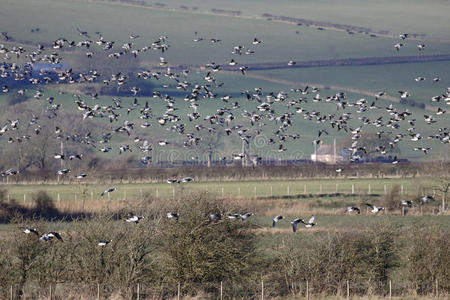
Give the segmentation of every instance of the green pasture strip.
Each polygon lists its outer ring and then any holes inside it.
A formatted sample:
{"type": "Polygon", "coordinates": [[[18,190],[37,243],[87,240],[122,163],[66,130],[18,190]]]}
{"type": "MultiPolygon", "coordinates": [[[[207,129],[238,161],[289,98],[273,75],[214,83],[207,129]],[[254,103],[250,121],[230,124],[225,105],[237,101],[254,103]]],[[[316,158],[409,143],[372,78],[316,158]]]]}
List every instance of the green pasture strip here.
{"type": "Polygon", "coordinates": [[[345,179],[338,178],[334,179],[297,180],[273,181],[269,180],[259,181],[245,181],[237,182],[233,181],[225,182],[198,182],[179,184],[156,183],[136,184],[102,184],[98,185],[70,184],[51,185],[45,184],[41,185],[31,184],[22,185],[4,184],[0,187],[6,189],[10,199],[14,199],[19,202],[24,201],[32,201],[33,194],[40,190],[47,192],[52,199],[56,201],[59,195],[59,201],[67,201],[82,200],[84,191],[85,199],[90,200],[92,194],[92,200],[108,199],[107,194],[101,198],[100,194],[109,187],[116,187],[117,191],[110,193],[109,200],[137,200],[150,198],[164,198],[181,197],[184,193],[195,192],[207,192],[218,197],[233,198],[251,198],[293,196],[297,195],[302,196],[312,194],[332,194],[336,193],[362,195],[369,194],[385,195],[385,187],[388,194],[394,186],[398,186],[400,194],[403,185],[403,195],[410,197],[433,192],[432,181],[420,179],[345,179]]]}

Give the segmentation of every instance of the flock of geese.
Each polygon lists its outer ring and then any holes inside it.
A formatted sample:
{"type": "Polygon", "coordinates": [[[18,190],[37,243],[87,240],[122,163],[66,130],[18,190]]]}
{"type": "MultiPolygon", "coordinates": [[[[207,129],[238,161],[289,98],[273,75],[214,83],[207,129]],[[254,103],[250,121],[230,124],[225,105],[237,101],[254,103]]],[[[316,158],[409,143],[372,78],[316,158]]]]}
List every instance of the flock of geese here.
{"type": "MultiPolygon", "coordinates": [[[[264,91],[262,87],[241,91],[244,100],[234,100],[231,94],[220,94],[219,88],[225,84],[214,77],[226,64],[245,75],[249,67],[237,62],[245,55],[254,55],[259,47],[263,47],[263,41],[257,38],[249,41],[250,46],[242,45],[233,46],[229,63],[219,64],[211,61],[203,67],[205,74],[201,81],[189,80],[192,70],[170,65],[164,55],[170,48],[167,36],[161,36],[148,46],[137,48],[135,41],[141,37],[136,34],[131,34],[128,42],[120,46],[118,42],[105,39],[100,32],[96,32],[97,39],[91,39],[91,33],[76,28],[83,40],[77,41],[59,38],[49,45],[38,44],[35,49],[26,49],[21,46],[8,47],[0,43],[0,52],[6,62],[0,63],[0,80],[10,78],[36,86],[33,98],[38,101],[45,98],[43,86],[50,83],[64,85],[90,83],[99,83],[124,89],[131,79],[155,82],[163,77],[171,83],[162,83],[162,89],[173,87],[185,93],[183,101],[162,91],[153,91],[151,98],[155,100],[139,98],[140,88],[136,86],[129,87],[129,95],[134,99],[128,104],[119,97],[113,97],[110,105],[96,93],[89,95],[73,94],[75,104],[80,113],[79,120],[107,118],[112,128],[95,137],[91,131],[79,132],[69,128],[64,131],[57,122],[61,106],[55,97],[47,97],[44,103],[48,103],[42,115],[32,114],[29,120],[11,119],[0,125],[0,144],[25,143],[41,133],[44,126],[51,126],[45,119],[53,120],[55,124],[54,138],[94,149],[100,153],[116,151],[120,154],[135,152],[140,154],[138,159],[145,167],[151,163],[153,146],[157,145],[162,148],[173,145],[179,148],[195,149],[204,142],[206,136],[223,134],[223,139],[233,137],[247,145],[263,134],[267,139],[265,147],[274,147],[280,153],[287,150],[286,141],[304,142],[305,137],[293,127],[298,115],[311,123],[311,127],[317,127],[317,137],[311,141],[314,145],[320,145],[324,136],[330,135],[332,131],[344,131],[351,136],[351,144],[348,148],[350,162],[363,161],[365,154],[389,155],[399,143],[412,141],[417,145],[412,149],[427,154],[433,151],[426,140],[434,140],[447,145],[450,140],[450,130],[445,127],[431,126],[439,122],[438,117],[446,113],[442,105],[433,113],[415,116],[407,109],[396,108],[392,103],[384,107],[377,101],[387,95],[386,91],[375,92],[372,99],[349,100],[344,92],[326,96],[316,87],[301,87],[291,88],[290,92],[280,91],[264,91]],[[67,48],[85,48],[87,59],[93,60],[97,57],[106,55],[112,64],[126,56],[139,56],[149,51],[159,52],[158,66],[154,70],[142,69],[133,75],[122,73],[102,74],[96,69],[76,71],[72,68],[56,67],[64,62],[63,56],[71,52],[62,52],[67,48]],[[156,125],[181,136],[183,142],[139,136],[135,128],[142,128],[151,134],[150,127],[156,125]],[[375,132],[380,141],[374,149],[368,149],[361,139],[363,134],[375,132]],[[223,106],[214,113],[206,114],[201,112],[202,104],[211,101],[223,106]],[[155,115],[152,102],[159,99],[165,103],[165,112],[155,115]],[[326,103],[334,103],[336,109],[331,113],[322,113],[320,107],[326,103]],[[189,111],[185,117],[177,112],[183,102],[187,103],[189,111]],[[377,110],[383,113],[379,118],[368,117],[367,112],[377,110]],[[39,76],[33,66],[47,63],[51,68],[38,70],[39,76]],[[116,137],[122,142],[115,150],[110,142],[116,137]],[[427,127],[428,135],[422,134],[417,126],[427,127]],[[254,108],[245,110],[243,101],[248,101],[254,108]],[[26,63],[11,62],[15,58],[26,63]],[[270,124],[275,125],[275,131],[271,132],[270,124]],[[307,110],[306,103],[315,107],[307,110]],[[137,116],[129,114],[134,111],[138,112],[137,116]]],[[[245,160],[259,165],[264,157],[244,151],[230,154],[232,160],[245,160]]],[[[86,155],[72,151],[69,144],[65,153],[54,153],[55,160],[82,160],[86,155]]],[[[450,105],[450,87],[435,95],[430,95],[430,102],[450,105]]],[[[22,171],[11,168],[0,172],[2,176],[10,176],[22,171]]],[[[408,34],[401,34],[402,43],[395,44],[396,50],[400,49],[408,38],[408,34]]],[[[401,100],[411,96],[412,92],[401,90],[398,95],[401,100]]],[[[55,171],[59,175],[67,175],[72,171],[69,167],[55,171]]],[[[194,44],[207,40],[195,32],[194,44]]],[[[2,93],[8,93],[15,92],[3,84],[2,93]]],[[[212,44],[221,44],[221,38],[210,38],[212,44]]],[[[74,178],[83,179],[88,173],[78,173],[74,178]]],[[[21,88],[14,93],[24,95],[27,89],[21,88]]],[[[9,42],[12,36],[3,32],[3,38],[9,42]]],[[[418,75],[414,81],[421,82],[427,79],[418,75]]],[[[417,48],[423,52],[427,45],[421,43],[417,48]]],[[[286,64],[293,67],[297,62],[290,60],[286,64]]],[[[432,82],[439,82],[441,78],[436,76],[432,82]]],[[[393,164],[399,163],[395,157],[393,164]]]]}
{"type": "MultiPolygon", "coordinates": [[[[48,242],[56,238],[58,240],[62,242],[63,240],[61,236],[58,232],[50,231],[52,232],[46,232],[41,235],[38,232],[36,228],[26,227],[20,227],[25,234],[34,234],[38,237],[40,241],[48,242]]],[[[298,224],[303,224],[305,228],[313,228],[316,224],[315,217],[313,214],[308,221],[302,218],[296,218],[290,223],[293,231],[295,234],[297,231],[298,224]]],[[[239,213],[228,214],[227,218],[231,220],[238,220],[245,221],[255,214],[251,212],[239,213]]],[[[125,218],[125,222],[138,224],[145,217],[136,214],[132,214],[125,218]]],[[[221,213],[211,213],[205,220],[207,223],[218,222],[222,220],[223,216],[221,213]]],[[[376,214],[384,210],[384,207],[379,207],[369,203],[365,203],[366,206],[369,207],[372,214],[376,214]]],[[[345,210],[346,213],[351,214],[355,213],[360,215],[361,209],[356,206],[348,206],[345,210]]],[[[168,219],[174,220],[178,222],[180,217],[180,213],[171,212],[167,212],[165,216],[168,219]]],[[[277,215],[272,220],[272,228],[274,228],[281,220],[286,219],[281,215],[277,215]]],[[[420,199],[422,204],[426,204],[428,201],[435,200],[431,195],[425,195],[420,199]]],[[[400,203],[401,206],[410,208],[413,206],[413,202],[409,200],[402,200],[400,203]]],[[[111,242],[111,240],[103,240],[103,239],[98,242],[98,246],[105,246],[111,242]]],[[[114,191],[116,188],[112,188],[105,191],[105,193],[114,191]]]]}
{"type": "MultiPolygon", "coordinates": [[[[252,109],[243,109],[243,100],[234,100],[232,95],[219,93],[223,83],[214,76],[226,66],[230,66],[245,77],[249,67],[240,63],[246,55],[254,55],[264,43],[258,37],[248,41],[251,46],[237,45],[230,50],[231,57],[224,63],[209,62],[203,68],[205,73],[200,82],[189,80],[192,70],[170,65],[165,55],[170,48],[167,36],[161,36],[148,45],[138,49],[135,41],[141,37],[137,34],[131,34],[128,41],[120,46],[118,41],[107,40],[100,32],[96,32],[97,38],[91,39],[92,34],[77,28],[81,41],[58,38],[49,45],[39,44],[30,49],[20,46],[11,46],[11,36],[5,32],[1,34],[7,45],[0,44],[0,53],[5,62],[0,63],[0,81],[9,78],[35,86],[33,98],[37,101],[47,103],[42,115],[34,114],[27,120],[14,118],[0,125],[0,144],[6,138],[7,144],[24,143],[41,133],[43,126],[51,126],[43,120],[57,120],[62,105],[53,97],[45,98],[43,87],[46,83],[64,85],[90,83],[99,83],[124,89],[132,79],[155,82],[163,78],[171,83],[162,83],[162,91],[154,91],[150,99],[139,98],[140,88],[136,86],[129,87],[129,96],[134,99],[128,103],[114,96],[109,104],[96,93],[89,95],[73,94],[76,107],[80,113],[79,120],[107,118],[112,128],[96,137],[90,131],[77,132],[55,126],[54,138],[96,149],[99,153],[107,153],[114,150],[120,154],[136,151],[140,154],[139,162],[146,166],[151,163],[153,146],[165,147],[174,143],[189,149],[194,148],[204,141],[202,134],[215,135],[222,131],[226,138],[235,136],[248,145],[254,138],[270,130],[267,124],[273,124],[275,129],[267,141],[267,146],[274,146],[278,152],[286,151],[286,141],[302,141],[306,138],[293,128],[297,115],[310,122],[312,127],[318,127],[317,136],[311,143],[318,145],[322,143],[321,139],[332,131],[345,131],[351,136],[352,144],[347,148],[352,162],[361,161],[369,149],[360,141],[363,133],[375,130],[380,141],[374,150],[380,155],[388,155],[401,141],[413,141],[417,146],[413,149],[428,154],[432,149],[425,140],[434,140],[447,145],[450,140],[449,128],[432,126],[440,121],[438,117],[446,113],[441,104],[450,105],[450,88],[439,91],[437,95],[430,95],[430,102],[439,104],[438,111],[420,116],[415,116],[407,109],[396,108],[392,103],[384,107],[377,101],[386,95],[386,91],[375,92],[372,99],[349,100],[344,92],[325,96],[317,87],[294,87],[289,91],[264,91],[261,87],[240,91],[244,100],[251,104],[252,109]],[[143,69],[132,75],[124,73],[102,74],[96,69],[76,71],[72,68],[56,67],[64,62],[63,56],[70,52],[62,52],[68,48],[80,48],[85,50],[86,59],[94,60],[101,55],[106,56],[112,64],[126,56],[138,57],[150,50],[160,54],[155,70],[143,69]],[[135,132],[138,127],[146,129],[152,126],[158,126],[183,137],[182,144],[165,139],[153,140],[137,136],[135,132]],[[209,114],[201,114],[202,103],[214,101],[224,106],[209,114]],[[152,109],[152,100],[165,102],[165,111],[157,116],[152,109]],[[163,90],[172,86],[186,94],[181,101],[163,90]],[[319,108],[325,103],[334,103],[336,109],[331,113],[322,113],[319,108]],[[180,102],[188,103],[189,111],[186,116],[179,115],[180,102]],[[419,122],[421,126],[429,126],[432,134],[425,136],[416,127],[419,122]],[[126,141],[115,149],[109,143],[115,137],[126,141]],[[47,64],[52,68],[38,70],[38,76],[33,68],[35,64],[47,64]],[[375,118],[367,116],[368,111],[382,111],[382,116],[375,118]],[[134,111],[138,113],[137,119],[127,117],[134,111]],[[307,109],[306,103],[312,104],[315,108],[307,109]],[[11,62],[14,58],[26,63],[11,62]],[[387,142],[381,138],[386,136],[390,138],[387,142]]],[[[23,233],[36,235],[41,241],[63,240],[59,233],[52,231],[41,234],[34,228],[22,227],[23,233]]],[[[54,153],[55,160],[83,160],[85,155],[68,149],[68,153],[54,153]]],[[[290,223],[295,234],[300,223],[309,229],[317,224],[314,215],[308,221],[298,217],[290,223]]],[[[246,151],[232,154],[233,161],[246,158],[258,165],[262,157],[254,157],[246,151]]],[[[3,83],[0,92],[22,95],[31,92],[24,88],[15,91],[3,83]]],[[[253,216],[252,212],[229,214],[227,218],[244,221],[253,216]]],[[[408,34],[401,34],[401,41],[393,46],[398,51],[407,44],[408,34]]],[[[124,221],[137,224],[145,217],[131,214],[124,221]]],[[[167,183],[183,183],[193,181],[192,177],[168,179],[167,183]]],[[[223,216],[217,212],[207,217],[207,222],[219,222],[223,216]]],[[[1,172],[1,176],[12,176],[22,170],[11,168],[1,172]]],[[[366,203],[372,213],[380,213],[385,208],[366,203]]],[[[411,96],[412,92],[401,90],[397,94],[401,100],[411,96]]],[[[195,32],[193,43],[201,43],[208,40],[195,32]]],[[[349,206],[345,212],[359,214],[361,209],[356,206],[349,206]]],[[[179,213],[169,212],[165,218],[179,221],[179,213]]],[[[69,167],[55,171],[59,175],[67,175],[72,171],[69,167]]],[[[281,214],[272,219],[272,227],[285,218],[281,214]]],[[[220,45],[222,40],[218,38],[209,38],[210,43],[220,45]]],[[[80,180],[87,177],[88,173],[79,173],[74,176],[80,180]]],[[[98,246],[107,246],[111,240],[99,240],[98,246]]],[[[114,187],[103,191],[101,197],[115,191],[114,187]]],[[[417,51],[425,51],[427,44],[418,44],[417,51]]],[[[412,201],[402,201],[401,206],[412,207],[412,201]]],[[[295,60],[286,60],[287,66],[296,66],[295,60]]],[[[427,79],[418,75],[414,80],[419,83],[427,79]]],[[[438,82],[442,79],[437,75],[432,82],[438,82]]],[[[393,163],[399,163],[396,156],[393,163]]],[[[430,199],[425,196],[424,202],[430,199]]]]}

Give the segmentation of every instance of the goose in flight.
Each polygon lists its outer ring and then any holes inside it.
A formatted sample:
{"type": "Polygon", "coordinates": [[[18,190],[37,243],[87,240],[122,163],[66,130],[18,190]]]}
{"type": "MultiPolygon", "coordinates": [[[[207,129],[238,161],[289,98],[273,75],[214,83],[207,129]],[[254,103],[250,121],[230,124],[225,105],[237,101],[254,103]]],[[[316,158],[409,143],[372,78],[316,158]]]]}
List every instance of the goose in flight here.
{"type": "Polygon", "coordinates": [[[429,201],[433,201],[434,199],[434,197],[430,195],[426,195],[421,198],[423,204],[427,203],[429,201]]]}
{"type": "Polygon", "coordinates": [[[278,221],[284,218],[283,217],[282,215],[277,215],[274,219],[273,217],[272,227],[275,227],[278,221]]]}
{"type": "Polygon", "coordinates": [[[55,238],[56,238],[62,242],[63,240],[61,236],[58,232],[46,232],[38,239],[41,241],[49,241],[55,238]]]}
{"type": "Polygon", "coordinates": [[[401,206],[406,206],[410,208],[412,207],[412,201],[408,200],[402,200],[400,203],[401,206]]]}
{"type": "Polygon", "coordinates": [[[403,45],[404,47],[404,44],[402,43],[396,43],[394,46],[394,47],[398,52],[403,45]]]}
{"type": "Polygon", "coordinates": [[[302,219],[300,219],[300,223],[301,222],[304,224],[306,228],[310,228],[316,225],[315,221],[315,217],[316,216],[312,215],[308,222],[306,222],[302,219]]]}
{"type": "Polygon", "coordinates": [[[253,45],[256,45],[262,43],[262,41],[256,38],[254,38],[254,40],[252,42],[253,45]]]}
{"type": "Polygon", "coordinates": [[[20,227],[24,233],[28,234],[33,233],[37,235],[38,237],[39,235],[39,234],[37,230],[35,229],[37,228],[24,227],[20,227]]]}
{"type": "Polygon", "coordinates": [[[116,188],[114,187],[110,188],[109,188],[105,190],[105,191],[101,193],[101,196],[103,196],[116,190],[116,188]]]}
{"type": "Polygon", "coordinates": [[[385,209],[384,207],[378,207],[369,203],[365,203],[365,205],[371,208],[371,212],[373,213],[377,213],[385,209]]]}
{"type": "Polygon", "coordinates": [[[144,218],[143,216],[133,215],[128,217],[125,220],[125,221],[131,223],[129,222],[133,222],[137,224],[138,224],[140,220],[144,218]]]}
{"type": "Polygon", "coordinates": [[[417,47],[419,51],[425,50],[424,49],[428,46],[426,44],[418,44],[417,47]]]}
{"type": "Polygon", "coordinates": [[[253,215],[253,213],[249,212],[247,213],[246,213],[243,215],[241,215],[241,220],[244,221],[249,218],[249,217],[253,215]]]}
{"type": "Polygon", "coordinates": [[[70,171],[70,169],[66,168],[64,169],[58,170],[57,174],[59,175],[63,175],[69,173],[70,171]]]}
{"type": "Polygon", "coordinates": [[[171,219],[175,219],[177,222],[179,219],[179,215],[177,213],[173,213],[169,212],[166,214],[166,218],[171,219]]]}
{"type": "Polygon", "coordinates": [[[112,240],[101,240],[97,243],[99,244],[97,245],[102,247],[107,245],[112,242],[110,241],[112,240]]]}
{"type": "Polygon", "coordinates": [[[298,219],[294,219],[291,223],[294,234],[296,232],[298,223],[302,222],[303,220],[300,218],[296,218],[298,219]]]}
{"type": "Polygon", "coordinates": [[[208,217],[208,221],[211,222],[215,220],[219,220],[221,219],[221,215],[218,213],[212,213],[214,214],[210,214],[208,217]]]}
{"type": "Polygon", "coordinates": [[[355,213],[360,214],[360,209],[358,207],[354,206],[350,206],[346,208],[346,212],[357,212],[355,213]]]}

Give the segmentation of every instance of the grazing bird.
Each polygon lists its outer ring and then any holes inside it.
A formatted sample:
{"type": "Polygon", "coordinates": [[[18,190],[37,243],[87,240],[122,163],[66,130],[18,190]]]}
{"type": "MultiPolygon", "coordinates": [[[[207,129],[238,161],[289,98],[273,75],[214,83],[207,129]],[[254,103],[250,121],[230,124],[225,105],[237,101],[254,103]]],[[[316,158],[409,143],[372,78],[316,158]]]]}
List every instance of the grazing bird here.
{"type": "Polygon", "coordinates": [[[56,238],[62,242],[63,240],[61,236],[58,232],[46,232],[38,239],[41,241],[49,241],[55,238],[56,238]]]}
{"type": "Polygon", "coordinates": [[[102,196],[106,195],[107,194],[115,191],[117,189],[114,187],[110,188],[109,188],[102,192],[101,195],[102,196]]]}
{"type": "Polygon", "coordinates": [[[346,208],[346,212],[357,212],[355,213],[360,214],[360,209],[358,207],[354,206],[350,206],[346,208]]]}
{"type": "Polygon", "coordinates": [[[365,205],[371,208],[371,212],[373,213],[377,213],[385,209],[384,207],[378,207],[369,203],[365,203],[365,205]]]}
{"type": "Polygon", "coordinates": [[[275,227],[278,221],[284,218],[283,217],[282,215],[277,215],[274,219],[273,217],[272,227],[275,227]]]}
{"type": "Polygon", "coordinates": [[[140,220],[144,218],[143,216],[133,215],[130,216],[125,219],[126,222],[133,222],[137,224],[138,224],[140,220]]]}

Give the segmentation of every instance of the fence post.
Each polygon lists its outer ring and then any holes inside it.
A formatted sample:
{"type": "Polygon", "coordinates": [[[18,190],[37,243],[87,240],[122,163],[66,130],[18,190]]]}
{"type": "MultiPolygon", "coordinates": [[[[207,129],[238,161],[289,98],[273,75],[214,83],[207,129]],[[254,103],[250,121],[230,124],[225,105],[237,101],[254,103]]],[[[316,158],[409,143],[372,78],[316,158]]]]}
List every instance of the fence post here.
{"type": "Polygon", "coordinates": [[[309,282],[307,279],[306,284],[306,296],[307,300],[309,300],[309,282]]]}
{"type": "Polygon", "coordinates": [[[238,187],[238,197],[242,196],[241,195],[241,189],[242,188],[238,187]]]}
{"type": "Polygon", "coordinates": [[[323,187],[321,183],[320,185],[320,193],[324,192],[323,191],[323,187]]]}
{"type": "Polygon", "coordinates": [[[127,196],[125,188],[124,190],[124,201],[128,200],[127,199],[127,196]]]}
{"type": "Polygon", "coordinates": [[[371,185],[369,182],[368,187],[368,194],[372,193],[371,192],[371,185]]]}
{"type": "Polygon", "coordinates": [[[76,203],[77,199],[77,194],[75,192],[74,196],[74,200],[76,203]]]}
{"type": "Polygon", "coordinates": [[[257,198],[257,188],[258,187],[254,186],[254,198],[257,198]]]}
{"type": "Polygon", "coordinates": [[[93,201],[93,191],[91,191],[91,201],[93,201]]]}
{"type": "Polygon", "coordinates": [[[140,196],[141,200],[140,198],[141,202],[143,199],[143,193],[141,188],[140,190],[140,196]]]}
{"type": "Polygon", "coordinates": [[[49,287],[50,291],[49,296],[49,300],[52,300],[52,295],[53,297],[52,293],[53,293],[52,289],[52,285],[50,282],[50,289],[49,287]]]}
{"type": "Polygon", "coordinates": [[[222,198],[224,198],[224,187],[221,188],[222,198]]]}
{"type": "Polygon", "coordinates": [[[404,187],[402,183],[401,185],[401,192],[402,196],[404,192],[404,187]]]}
{"type": "Polygon", "coordinates": [[[290,193],[290,186],[288,183],[287,190],[287,194],[289,197],[290,193]]]}
{"type": "Polygon", "coordinates": [[[26,194],[24,192],[24,205],[26,201],[26,194]]]}
{"type": "Polygon", "coordinates": [[[156,198],[159,198],[159,190],[160,189],[156,188],[156,198]]]}
{"type": "Polygon", "coordinates": [[[390,279],[389,284],[389,299],[392,299],[392,282],[390,279]]]}
{"type": "Polygon", "coordinates": [[[271,185],[270,189],[271,193],[271,197],[273,197],[273,186],[271,185]]]}
{"type": "Polygon", "coordinates": [[[442,197],[442,213],[446,212],[445,211],[445,195],[443,192],[442,197]]]}
{"type": "Polygon", "coordinates": [[[138,281],[137,286],[137,296],[136,294],[137,300],[141,299],[140,298],[140,285],[138,281]]]}
{"type": "Polygon", "coordinates": [[[405,214],[405,209],[403,205],[402,207],[402,216],[406,215],[405,214]]]}
{"type": "Polygon", "coordinates": [[[261,299],[264,300],[264,283],[265,282],[261,281],[261,299]]]}
{"type": "Polygon", "coordinates": [[[352,184],[352,194],[354,194],[354,184],[352,184]]]}
{"type": "Polygon", "coordinates": [[[305,195],[307,191],[306,184],[304,184],[304,193],[305,195]]]}
{"type": "Polygon", "coordinates": [[[180,300],[181,293],[181,289],[180,282],[178,282],[178,288],[177,295],[177,299],[180,300]]]}
{"type": "Polygon", "coordinates": [[[175,198],[175,190],[174,186],[172,190],[173,198],[174,200],[175,198]]]}
{"type": "Polygon", "coordinates": [[[439,290],[438,279],[436,279],[436,297],[439,298],[439,290]]]}
{"type": "Polygon", "coordinates": [[[349,298],[350,293],[349,284],[349,280],[347,280],[346,283],[347,297],[348,300],[349,298]]]}
{"type": "Polygon", "coordinates": [[[13,300],[13,287],[11,284],[10,289],[10,299],[13,300]]]}
{"type": "Polygon", "coordinates": [[[97,283],[97,300],[101,299],[100,298],[100,285],[101,284],[97,283]]]}
{"type": "Polygon", "coordinates": [[[338,193],[338,184],[336,183],[335,193],[338,193]]]}
{"type": "Polygon", "coordinates": [[[384,194],[388,193],[387,192],[387,188],[385,183],[384,185],[384,194]]]}
{"type": "Polygon", "coordinates": [[[220,285],[220,300],[223,300],[223,283],[221,280],[220,285]]]}

